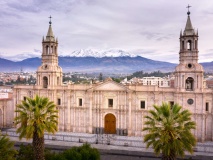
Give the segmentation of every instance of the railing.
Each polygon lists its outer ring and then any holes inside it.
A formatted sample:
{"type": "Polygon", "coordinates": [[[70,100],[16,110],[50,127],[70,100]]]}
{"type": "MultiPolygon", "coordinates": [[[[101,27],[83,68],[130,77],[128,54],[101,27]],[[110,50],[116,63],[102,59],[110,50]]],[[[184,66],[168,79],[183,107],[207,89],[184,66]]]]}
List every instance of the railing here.
{"type": "MultiPolygon", "coordinates": [[[[100,144],[104,144],[118,146],[134,147],[141,148],[146,148],[146,144],[143,141],[143,137],[135,137],[121,136],[110,134],[95,134],[79,133],[63,132],[59,132],[55,134],[47,134],[46,132],[44,136],[45,140],[58,141],[74,142],[81,143],[100,144]]],[[[213,142],[211,141],[209,142],[202,143],[198,142],[196,147],[194,149],[195,152],[200,152],[213,153],[213,142]]],[[[10,136],[11,137],[17,137],[20,135],[16,133],[16,129],[8,129],[1,132],[4,134],[6,134],[10,136]]]]}

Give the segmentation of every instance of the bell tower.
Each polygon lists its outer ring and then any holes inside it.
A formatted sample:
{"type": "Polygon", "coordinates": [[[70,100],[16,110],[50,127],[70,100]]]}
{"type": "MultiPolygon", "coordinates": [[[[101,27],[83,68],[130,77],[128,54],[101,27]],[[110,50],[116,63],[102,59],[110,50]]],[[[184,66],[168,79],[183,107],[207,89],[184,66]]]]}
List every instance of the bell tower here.
{"type": "Polygon", "coordinates": [[[62,79],[63,75],[62,73],[62,69],[58,64],[58,41],[59,40],[55,39],[52,29],[52,24],[51,19],[52,17],[50,16],[49,26],[46,38],[43,37],[42,44],[42,62],[41,66],[38,67],[37,74],[37,85],[41,86],[44,88],[52,88],[55,86],[62,85],[62,79]]]}
{"type": "Polygon", "coordinates": [[[198,47],[198,31],[195,31],[192,25],[190,17],[190,13],[189,8],[192,7],[188,5],[187,20],[185,28],[185,30],[180,32],[180,44],[179,61],[179,65],[176,67],[175,72],[175,88],[179,89],[181,91],[200,91],[203,87],[203,72],[204,72],[203,68],[198,62],[198,52],[199,54],[198,47]]]}

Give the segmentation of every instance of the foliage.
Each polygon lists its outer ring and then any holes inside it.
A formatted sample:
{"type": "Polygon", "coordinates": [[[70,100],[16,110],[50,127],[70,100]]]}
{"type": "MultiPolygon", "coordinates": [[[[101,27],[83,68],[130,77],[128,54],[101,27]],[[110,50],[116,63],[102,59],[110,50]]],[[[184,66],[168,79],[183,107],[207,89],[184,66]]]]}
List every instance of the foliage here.
{"type": "Polygon", "coordinates": [[[138,72],[134,72],[131,76],[126,77],[128,78],[128,80],[134,77],[140,78],[147,77],[152,77],[150,76],[159,77],[163,77],[167,76],[171,74],[171,72],[165,73],[164,73],[160,71],[155,71],[150,73],[142,71],[136,71],[138,72]]]}
{"type": "Polygon", "coordinates": [[[147,133],[144,138],[144,142],[148,143],[147,144],[147,148],[151,146],[154,150],[154,151],[158,156],[161,152],[162,154],[162,159],[172,160],[179,156],[184,157],[185,153],[183,152],[187,151],[192,154],[193,152],[193,148],[196,144],[196,140],[194,136],[191,132],[192,129],[195,129],[196,125],[191,119],[191,113],[187,110],[180,110],[183,108],[177,104],[176,104],[171,107],[170,104],[164,103],[160,106],[154,105],[155,110],[151,110],[149,111],[149,115],[145,117],[146,119],[145,125],[147,126],[143,129],[143,131],[147,131],[147,133]]]}
{"type": "Polygon", "coordinates": [[[101,72],[99,76],[99,81],[103,81],[103,74],[101,72]]]}
{"type": "MultiPolygon", "coordinates": [[[[19,148],[18,155],[17,153],[16,160],[34,160],[34,153],[33,146],[30,144],[27,145],[21,144],[19,148]]],[[[52,152],[48,149],[45,149],[44,153],[45,157],[45,160],[51,159],[50,158],[55,156],[56,153],[52,152]]]]}
{"type": "Polygon", "coordinates": [[[118,83],[122,82],[121,81],[121,79],[120,78],[116,78],[112,77],[112,80],[118,83]]]}
{"type": "Polygon", "coordinates": [[[50,133],[55,133],[57,130],[58,119],[56,107],[54,103],[47,98],[45,97],[41,97],[37,96],[33,99],[33,98],[26,97],[26,101],[22,101],[22,103],[17,105],[17,109],[16,111],[18,116],[15,119],[15,124],[19,126],[18,127],[16,132],[21,134],[19,136],[20,139],[24,137],[27,139],[33,138],[33,147],[35,155],[35,159],[41,160],[44,159],[44,132],[46,131],[50,133]]]}
{"type": "Polygon", "coordinates": [[[19,148],[18,155],[17,154],[16,160],[34,160],[34,153],[32,145],[28,144],[29,145],[25,145],[21,144],[19,148]]]}
{"type": "Polygon", "coordinates": [[[100,154],[97,149],[93,148],[88,144],[83,144],[82,146],[78,147],[73,147],[70,149],[63,151],[65,152],[59,153],[52,153],[52,155],[46,156],[45,157],[46,160],[100,160],[100,154]]]}
{"type": "Polygon", "coordinates": [[[10,141],[8,137],[5,135],[0,135],[0,156],[1,160],[15,160],[15,156],[17,153],[17,152],[14,148],[14,143],[10,141]]]}

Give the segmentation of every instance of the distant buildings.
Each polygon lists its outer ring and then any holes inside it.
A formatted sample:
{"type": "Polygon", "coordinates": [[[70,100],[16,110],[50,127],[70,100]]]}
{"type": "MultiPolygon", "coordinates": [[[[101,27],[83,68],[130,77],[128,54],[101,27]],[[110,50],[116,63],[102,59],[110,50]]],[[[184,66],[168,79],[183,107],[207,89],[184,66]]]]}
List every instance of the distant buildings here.
{"type": "Polygon", "coordinates": [[[172,77],[163,77],[165,78],[159,77],[149,77],[137,78],[135,77],[131,79],[128,82],[127,78],[120,82],[124,85],[129,85],[134,84],[143,85],[150,86],[148,85],[152,86],[165,87],[172,87],[173,89],[174,85],[172,85],[175,77],[174,76],[172,77]]]}
{"type": "Polygon", "coordinates": [[[4,128],[11,127],[13,126],[14,112],[15,106],[14,108],[13,97],[13,91],[11,87],[9,87],[1,86],[0,89],[0,128],[4,128]]]}

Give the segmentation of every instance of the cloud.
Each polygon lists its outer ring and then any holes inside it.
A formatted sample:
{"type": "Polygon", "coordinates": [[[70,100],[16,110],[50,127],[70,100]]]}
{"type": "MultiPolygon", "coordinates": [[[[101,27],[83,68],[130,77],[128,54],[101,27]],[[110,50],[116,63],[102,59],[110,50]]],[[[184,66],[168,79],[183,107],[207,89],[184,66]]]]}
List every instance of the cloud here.
{"type": "MultiPolygon", "coordinates": [[[[32,55],[39,55],[42,47],[41,41],[42,37],[46,35],[48,27],[49,15],[53,16],[52,23],[54,35],[59,38],[59,51],[60,55],[65,55],[75,50],[91,48],[99,50],[106,50],[110,48],[119,48],[126,51],[132,51],[141,50],[144,55],[155,60],[161,59],[178,62],[179,42],[179,33],[181,29],[184,29],[187,17],[186,13],[187,11],[186,7],[188,3],[192,6],[191,11],[191,17],[192,23],[195,28],[199,28],[199,47],[200,53],[211,53],[204,51],[211,49],[211,45],[213,22],[212,12],[213,8],[213,1],[206,0],[198,1],[190,0],[185,4],[178,0],[169,1],[163,0],[149,1],[133,0],[135,1],[123,0],[110,1],[108,0],[60,0],[55,1],[51,0],[31,0],[27,1],[15,0],[0,0],[1,7],[0,14],[0,51],[11,58],[15,57],[19,53],[31,53],[32,55]],[[36,47],[38,51],[34,50],[36,47]]],[[[204,61],[209,59],[205,54],[200,56],[200,60],[204,61]]]]}

